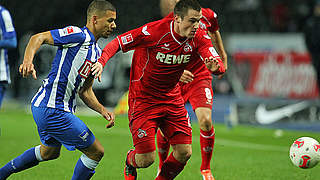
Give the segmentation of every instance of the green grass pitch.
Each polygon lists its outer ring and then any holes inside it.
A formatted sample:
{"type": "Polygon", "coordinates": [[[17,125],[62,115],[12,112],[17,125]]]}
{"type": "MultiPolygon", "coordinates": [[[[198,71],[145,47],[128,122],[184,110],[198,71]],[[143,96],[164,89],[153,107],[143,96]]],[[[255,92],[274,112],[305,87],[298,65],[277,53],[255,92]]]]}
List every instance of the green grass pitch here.
{"type": "MultiPolygon", "coordinates": [[[[320,133],[316,133],[297,131],[283,131],[282,137],[276,137],[273,129],[266,129],[240,125],[228,130],[224,124],[215,124],[216,132],[216,140],[212,164],[212,168],[214,175],[217,180],[315,180],[320,179],[320,164],[312,169],[300,169],[292,165],[288,154],[289,148],[292,142],[297,138],[303,136],[309,136],[314,138],[320,140],[320,133]]],[[[105,129],[105,122],[101,117],[83,116],[79,116],[89,127],[105,148],[105,155],[96,170],[93,180],[122,180],[123,167],[126,153],[132,146],[132,142],[128,127],[128,121],[126,116],[118,116],[116,119],[116,126],[111,129],[105,129]]],[[[21,110],[2,109],[0,112],[0,126],[1,130],[0,143],[0,166],[2,166],[13,158],[21,154],[26,150],[39,144],[39,139],[34,121],[33,123],[32,115],[21,110]]],[[[63,147],[59,159],[48,162],[42,162],[38,166],[13,175],[8,180],[62,180],[71,179],[74,167],[80,155],[79,151],[69,152],[63,147]]],[[[193,123],[193,154],[183,172],[175,179],[180,180],[198,180],[202,179],[199,171],[201,160],[199,144],[199,130],[198,125],[193,123]]],[[[158,158],[155,163],[147,169],[138,169],[138,180],[153,180],[157,172],[158,158]]]]}

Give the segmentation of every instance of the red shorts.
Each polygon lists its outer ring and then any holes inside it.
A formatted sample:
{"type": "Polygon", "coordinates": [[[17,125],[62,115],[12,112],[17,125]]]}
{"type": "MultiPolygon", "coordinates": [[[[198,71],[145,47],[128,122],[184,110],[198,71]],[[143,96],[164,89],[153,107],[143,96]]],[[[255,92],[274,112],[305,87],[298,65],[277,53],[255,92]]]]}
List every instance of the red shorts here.
{"type": "Polygon", "coordinates": [[[128,116],[130,121],[129,125],[133,140],[133,143],[138,154],[152,152],[156,150],[155,143],[155,135],[159,127],[163,133],[168,139],[171,144],[191,144],[192,140],[192,131],[189,117],[187,112],[184,106],[184,102],[181,96],[179,96],[180,98],[171,101],[155,103],[146,99],[129,99],[129,107],[128,116]]]}
{"type": "Polygon", "coordinates": [[[183,97],[185,102],[189,101],[193,108],[193,110],[197,109],[199,107],[207,107],[211,109],[212,109],[213,100],[213,96],[212,83],[211,79],[199,79],[201,80],[194,79],[192,82],[188,83],[182,83],[180,82],[181,89],[181,93],[183,97]]]}

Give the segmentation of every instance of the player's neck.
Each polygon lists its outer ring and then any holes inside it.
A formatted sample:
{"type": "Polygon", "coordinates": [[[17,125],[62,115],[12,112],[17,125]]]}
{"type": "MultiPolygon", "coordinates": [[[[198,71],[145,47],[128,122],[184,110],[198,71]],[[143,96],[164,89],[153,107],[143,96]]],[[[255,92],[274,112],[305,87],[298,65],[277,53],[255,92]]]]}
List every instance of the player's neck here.
{"type": "Polygon", "coordinates": [[[173,25],[173,36],[180,40],[184,40],[188,37],[186,37],[182,34],[178,25],[174,22],[173,25]]]}
{"type": "Polygon", "coordinates": [[[96,42],[99,38],[97,35],[96,30],[95,32],[94,27],[87,23],[86,26],[88,29],[93,35],[95,39],[96,42]]]}

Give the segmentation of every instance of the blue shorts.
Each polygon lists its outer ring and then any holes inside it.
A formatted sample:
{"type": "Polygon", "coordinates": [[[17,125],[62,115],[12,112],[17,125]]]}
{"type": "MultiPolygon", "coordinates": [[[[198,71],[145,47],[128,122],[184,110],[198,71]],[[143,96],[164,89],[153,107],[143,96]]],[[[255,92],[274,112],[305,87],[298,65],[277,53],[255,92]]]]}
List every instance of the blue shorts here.
{"type": "Polygon", "coordinates": [[[32,106],[31,108],[34,120],[37,125],[39,135],[42,143],[47,146],[56,147],[63,145],[70,151],[77,149],[82,149],[87,148],[95,142],[95,137],[88,127],[85,125],[86,124],[73,114],[59,109],[51,108],[38,107],[32,106]]]}

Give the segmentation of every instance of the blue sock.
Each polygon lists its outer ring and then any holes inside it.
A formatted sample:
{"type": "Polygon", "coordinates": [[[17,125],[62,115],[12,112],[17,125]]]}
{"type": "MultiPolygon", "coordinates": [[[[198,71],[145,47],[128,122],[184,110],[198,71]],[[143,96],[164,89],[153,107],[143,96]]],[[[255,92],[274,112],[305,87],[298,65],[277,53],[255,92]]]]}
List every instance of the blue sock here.
{"type": "Polygon", "coordinates": [[[0,180],[3,180],[10,176],[12,173],[16,173],[26,169],[29,168],[30,168],[39,164],[39,162],[36,157],[35,152],[35,148],[32,148],[28,150],[24,152],[24,153],[12,160],[0,169],[0,180]]]}
{"type": "Polygon", "coordinates": [[[96,170],[94,170],[98,163],[99,162],[89,159],[87,156],[83,155],[79,159],[75,167],[73,175],[71,180],[88,180],[94,175],[95,171],[96,170]],[[91,168],[86,167],[88,166],[91,168]],[[87,166],[85,165],[86,164],[87,164],[87,166]],[[85,162],[85,164],[84,163],[85,162]]]}

